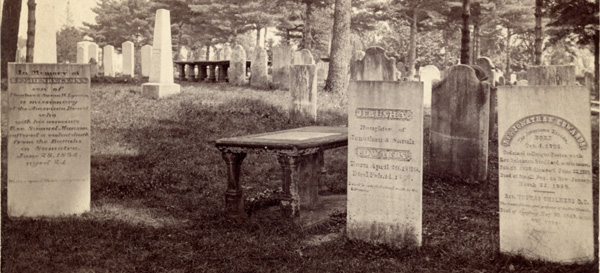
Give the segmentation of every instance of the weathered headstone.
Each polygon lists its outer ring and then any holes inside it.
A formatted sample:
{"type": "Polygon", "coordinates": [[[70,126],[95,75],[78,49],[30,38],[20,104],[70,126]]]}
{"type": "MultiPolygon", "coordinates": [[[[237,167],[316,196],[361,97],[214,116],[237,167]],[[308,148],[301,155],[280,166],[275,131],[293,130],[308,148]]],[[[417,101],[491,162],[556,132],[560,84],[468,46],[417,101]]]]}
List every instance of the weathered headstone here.
{"type": "Polygon", "coordinates": [[[431,105],[432,87],[432,83],[439,81],[441,77],[439,69],[433,65],[429,65],[420,68],[419,73],[420,77],[420,81],[423,82],[424,90],[424,100],[423,102],[424,106],[424,110],[427,114],[431,112],[431,105]]]}
{"type": "Polygon", "coordinates": [[[420,246],[422,241],[422,207],[423,121],[422,107],[423,95],[423,84],[418,82],[364,81],[351,81],[348,94],[348,136],[348,174],[347,233],[350,238],[376,243],[383,243],[398,247],[420,246]]]}
{"type": "Polygon", "coordinates": [[[231,47],[229,45],[225,45],[223,49],[223,56],[224,60],[230,60],[231,58],[231,47]]]}
{"type": "Polygon", "coordinates": [[[505,85],[506,85],[505,80],[506,79],[502,76],[500,76],[498,80],[498,85],[502,86],[505,85]]]}
{"type": "Polygon", "coordinates": [[[156,12],[156,16],[153,40],[153,44],[149,82],[142,85],[142,95],[151,98],[159,98],[180,92],[180,86],[174,83],[171,36],[170,11],[163,9],[158,9],[156,12]]]}
{"type": "Polygon", "coordinates": [[[492,61],[487,57],[481,57],[477,59],[477,65],[481,67],[486,74],[487,78],[487,80],[490,84],[492,88],[495,87],[495,83],[494,79],[496,78],[495,75],[495,70],[494,72],[495,67],[492,61]]]}
{"type": "Polygon", "coordinates": [[[293,65],[308,64],[315,64],[314,60],[313,55],[310,50],[306,49],[302,49],[302,50],[294,52],[291,64],[293,65]]]}
{"type": "Polygon", "coordinates": [[[268,76],[267,74],[268,56],[266,50],[259,47],[254,49],[254,58],[251,64],[251,72],[250,85],[255,87],[264,88],[269,88],[268,76]]]}
{"type": "Polygon", "coordinates": [[[246,83],[246,54],[244,48],[238,44],[233,48],[230,62],[230,66],[228,70],[229,83],[235,85],[242,85],[246,83]]]}
{"type": "Polygon", "coordinates": [[[446,77],[438,84],[433,87],[432,98],[432,120],[431,135],[430,168],[431,172],[441,177],[455,177],[472,181],[485,181],[487,177],[489,118],[489,84],[478,80],[473,69],[465,65],[457,65],[450,68],[446,77]]]}
{"type": "Polygon", "coordinates": [[[77,49],[76,62],[79,64],[88,64],[89,62],[89,50],[90,42],[86,41],[79,41],[81,42],[77,42],[76,49],[77,49]]]}
{"type": "Polygon", "coordinates": [[[316,65],[312,64],[308,64],[306,65],[294,65],[290,66],[290,94],[292,98],[292,101],[290,109],[290,116],[292,119],[296,119],[301,116],[308,117],[314,121],[317,121],[317,80],[316,65]]]}
{"type": "Polygon", "coordinates": [[[55,0],[36,0],[36,17],[35,30],[33,63],[57,63],[57,46],[56,35],[57,29],[56,27],[55,0]]]}
{"type": "Polygon", "coordinates": [[[496,83],[494,79],[496,78],[495,67],[492,61],[487,57],[480,57],[477,61],[477,65],[482,68],[485,73],[487,77],[487,80],[490,84],[490,105],[489,118],[490,116],[489,125],[489,135],[490,139],[496,139],[497,133],[497,92],[496,83]]]}
{"type": "Polygon", "coordinates": [[[517,79],[517,75],[515,73],[511,73],[510,76],[510,84],[512,85],[516,85],[517,79]]]}
{"type": "Polygon", "coordinates": [[[366,50],[362,60],[357,60],[351,63],[351,65],[357,65],[351,72],[357,73],[358,75],[351,75],[351,79],[354,80],[388,81],[396,81],[396,66],[395,59],[387,57],[383,48],[377,47],[371,47],[366,50]],[[354,79],[352,76],[357,76],[354,79]]]}
{"type": "Polygon", "coordinates": [[[109,76],[114,77],[115,75],[115,58],[114,47],[110,45],[106,45],[103,49],[103,58],[104,76],[109,76]]]}
{"type": "Polygon", "coordinates": [[[501,87],[498,92],[499,136],[499,191],[500,213],[500,251],[514,254],[519,254],[532,259],[541,259],[556,262],[567,263],[590,262],[594,260],[592,171],[592,144],[588,93],[583,86],[518,86],[516,87],[501,87]]]}
{"type": "Polygon", "coordinates": [[[327,78],[328,76],[329,66],[329,62],[324,61],[320,60],[316,65],[317,65],[317,82],[323,83],[327,78]]]}
{"type": "Polygon", "coordinates": [[[362,61],[365,55],[365,51],[356,50],[358,51],[353,51],[353,52],[350,63],[350,80],[363,80],[362,75],[363,67],[363,63],[362,61]]]}
{"type": "Polygon", "coordinates": [[[82,213],[90,210],[90,71],[88,65],[42,64],[9,64],[8,69],[8,167],[7,171],[8,215],[14,217],[56,216],[82,213]]]}
{"type": "Polygon", "coordinates": [[[122,74],[126,76],[134,76],[134,70],[135,66],[134,57],[134,52],[135,52],[133,43],[129,41],[125,41],[127,42],[122,43],[122,56],[123,60],[122,67],[122,74]]]}
{"type": "Polygon", "coordinates": [[[564,65],[562,66],[532,66],[528,68],[527,75],[526,80],[527,78],[528,85],[576,85],[575,70],[575,65],[564,65]]]}
{"type": "Polygon", "coordinates": [[[152,46],[150,45],[143,45],[141,49],[141,73],[143,77],[149,77],[151,68],[150,69],[152,62],[152,46]]]}
{"type": "MultiPolygon", "coordinates": [[[[93,59],[96,64],[100,63],[99,56],[99,48],[97,44],[95,43],[89,43],[88,48],[88,63],[93,59]]],[[[94,76],[93,74],[92,76],[94,76]]]]}
{"type": "Polygon", "coordinates": [[[273,47],[272,75],[272,82],[276,88],[288,89],[290,80],[289,81],[290,66],[292,62],[293,53],[293,49],[288,45],[281,45],[274,48],[273,47]]]}
{"type": "Polygon", "coordinates": [[[216,60],[223,60],[223,55],[222,48],[218,48],[220,49],[217,49],[215,56],[216,54],[216,60]]]}

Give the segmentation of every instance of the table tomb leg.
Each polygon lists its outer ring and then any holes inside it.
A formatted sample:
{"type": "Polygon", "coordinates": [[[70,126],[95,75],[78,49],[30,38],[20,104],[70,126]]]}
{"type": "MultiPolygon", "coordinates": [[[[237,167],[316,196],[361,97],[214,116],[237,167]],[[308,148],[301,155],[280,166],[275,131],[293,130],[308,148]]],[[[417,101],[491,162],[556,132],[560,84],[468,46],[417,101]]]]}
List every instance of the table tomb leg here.
{"type": "Polygon", "coordinates": [[[246,155],[245,153],[222,152],[222,156],[225,161],[227,165],[228,179],[227,189],[225,193],[225,198],[227,213],[231,216],[238,216],[244,213],[244,208],[243,193],[241,187],[240,179],[241,169],[241,165],[246,155]]]}

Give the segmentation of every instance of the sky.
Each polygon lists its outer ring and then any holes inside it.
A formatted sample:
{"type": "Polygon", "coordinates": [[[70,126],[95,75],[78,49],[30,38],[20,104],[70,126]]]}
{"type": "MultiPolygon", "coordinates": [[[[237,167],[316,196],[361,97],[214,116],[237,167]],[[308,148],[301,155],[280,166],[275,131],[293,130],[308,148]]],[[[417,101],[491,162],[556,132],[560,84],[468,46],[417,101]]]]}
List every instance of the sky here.
{"type": "MultiPolygon", "coordinates": [[[[54,3],[55,7],[54,13],[46,14],[39,14],[48,10],[36,8],[36,16],[53,16],[55,20],[56,30],[60,30],[66,22],[66,14],[67,6],[69,6],[73,17],[74,25],[75,27],[83,26],[82,22],[87,22],[91,23],[95,22],[95,13],[91,11],[91,8],[96,6],[96,0],[36,0],[37,6],[38,7],[48,3],[54,3]]],[[[27,25],[27,0],[22,0],[23,2],[22,7],[19,35],[24,38],[26,37],[27,25]]]]}

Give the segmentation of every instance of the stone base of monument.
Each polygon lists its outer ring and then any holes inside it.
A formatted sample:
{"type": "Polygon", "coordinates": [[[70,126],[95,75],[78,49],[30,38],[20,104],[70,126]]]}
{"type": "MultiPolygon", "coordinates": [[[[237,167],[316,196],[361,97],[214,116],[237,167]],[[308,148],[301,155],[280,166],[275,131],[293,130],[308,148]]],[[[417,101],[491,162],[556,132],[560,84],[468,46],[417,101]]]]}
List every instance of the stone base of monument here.
{"type": "Polygon", "coordinates": [[[155,99],[160,98],[174,94],[180,93],[180,85],[172,83],[146,83],[142,85],[142,95],[143,97],[155,99]]]}

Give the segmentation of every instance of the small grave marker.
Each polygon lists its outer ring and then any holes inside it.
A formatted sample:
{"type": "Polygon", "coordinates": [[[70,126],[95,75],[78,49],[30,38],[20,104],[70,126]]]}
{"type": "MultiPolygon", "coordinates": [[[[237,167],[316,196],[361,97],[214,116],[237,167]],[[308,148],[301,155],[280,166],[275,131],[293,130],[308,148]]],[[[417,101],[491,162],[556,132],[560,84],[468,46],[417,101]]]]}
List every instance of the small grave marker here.
{"type": "Polygon", "coordinates": [[[316,65],[312,64],[308,64],[306,65],[292,65],[290,72],[290,92],[292,99],[290,110],[290,115],[292,119],[294,119],[300,116],[305,116],[310,118],[315,122],[317,119],[317,82],[316,65]]]}
{"type": "Polygon", "coordinates": [[[246,53],[241,45],[237,45],[233,48],[230,63],[230,68],[228,69],[229,83],[235,85],[242,85],[246,83],[246,53]]]}
{"type": "Polygon", "coordinates": [[[122,43],[122,56],[123,60],[122,67],[122,74],[128,76],[134,76],[134,69],[135,65],[134,58],[134,52],[135,52],[133,43],[129,41],[125,41],[127,42],[122,43]]]}
{"type": "Polygon", "coordinates": [[[256,47],[254,51],[254,59],[251,63],[251,77],[250,82],[251,86],[268,89],[269,86],[267,70],[268,62],[268,56],[266,50],[260,47],[256,47]]]}
{"type": "Polygon", "coordinates": [[[115,58],[114,47],[110,45],[106,45],[103,49],[103,58],[104,76],[108,76],[113,77],[115,76],[115,58]]]}

